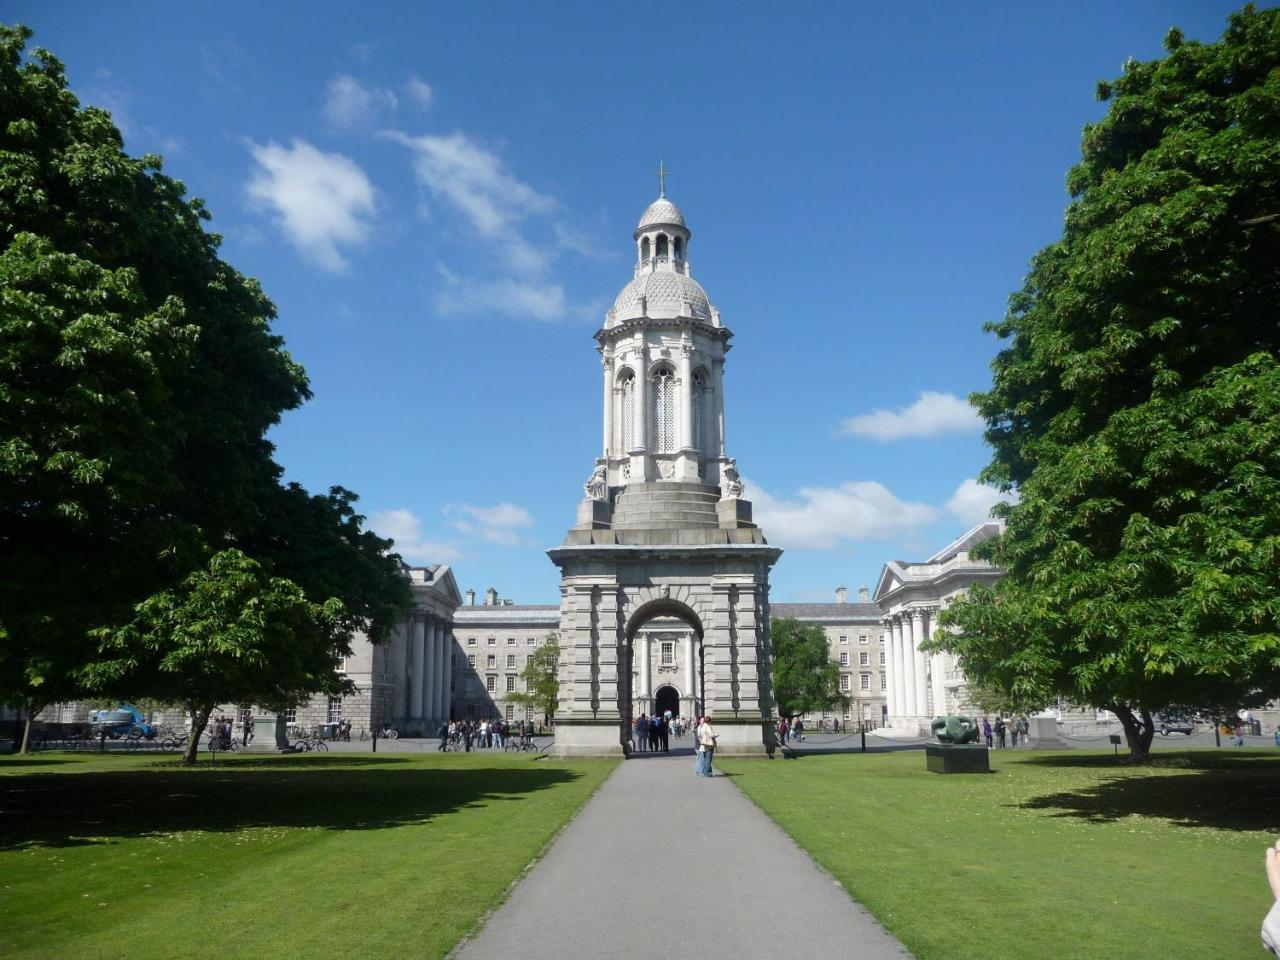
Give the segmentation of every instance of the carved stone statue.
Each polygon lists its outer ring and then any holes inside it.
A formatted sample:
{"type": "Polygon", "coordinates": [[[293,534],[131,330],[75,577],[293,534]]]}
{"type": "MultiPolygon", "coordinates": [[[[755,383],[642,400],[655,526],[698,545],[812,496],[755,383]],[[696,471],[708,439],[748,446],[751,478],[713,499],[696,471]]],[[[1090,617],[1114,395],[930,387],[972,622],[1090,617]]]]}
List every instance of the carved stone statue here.
{"type": "Polygon", "coordinates": [[[935,718],[931,723],[931,733],[942,743],[962,744],[966,743],[977,742],[979,735],[979,727],[976,721],[972,718],[960,715],[948,715],[950,716],[935,718]]]}
{"type": "Polygon", "coordinates": [[[606,469],[603,464],[598,464],[589,479],[584,484],[584,491],[587,499],[602,501],[607,499],[607,478],[606,469]]]}
{"type": "Polygon", "coordinates": [[[721,499],[725,500],[738,499],[742,497],[744,490],[744,486],[736,469],[736,460],[730,459],[721,471],[721,499]]]}

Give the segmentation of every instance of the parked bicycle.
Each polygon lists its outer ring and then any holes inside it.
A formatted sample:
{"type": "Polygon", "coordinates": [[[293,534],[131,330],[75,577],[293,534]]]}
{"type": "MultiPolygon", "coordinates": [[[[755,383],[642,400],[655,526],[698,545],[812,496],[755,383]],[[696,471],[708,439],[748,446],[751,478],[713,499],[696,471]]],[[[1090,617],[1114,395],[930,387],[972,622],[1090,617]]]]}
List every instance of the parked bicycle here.
{"type": "Polygon", "coordinates": [[[161,752],[172,753],[184,748],[189,738],[188,732],[183,734],[164,738],[160,743],[161,752]]]}
{"type": "Polygon", "coordinates": [[[296,741],[293,745],[294,752],[327,752],[329,748],[327,743],[324,739],[317,735],[312,736],[296,741]]]}
{"type": "Polygon", "coordinates": [[[398,731],[393,727],[387,724],[379,734],[379,737],[383,739],[394,740],[398,738],[398,731]]]}
{"type": "Polygon", "coordinates": [[[209,753],[226,752],[232,752],[240,749],[240,745],[233,736],[215,732],[209,735],[208,746],[209,753]]]}
{"type": "Polygon", "coordinates": [[[506,740],[504,746],[504,752],[536,752],[538,748],[536,746],[531,735],[509,736],[506,740]]]}

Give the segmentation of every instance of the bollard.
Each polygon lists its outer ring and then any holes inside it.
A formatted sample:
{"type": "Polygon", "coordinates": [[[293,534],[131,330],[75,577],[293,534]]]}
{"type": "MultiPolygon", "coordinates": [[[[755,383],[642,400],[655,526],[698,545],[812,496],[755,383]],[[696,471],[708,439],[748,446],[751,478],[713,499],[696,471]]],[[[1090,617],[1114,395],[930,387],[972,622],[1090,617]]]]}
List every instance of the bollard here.
{"type": "Polygon", "coordinates": [[[864,753],[866,752],[866,729],[864,725],[861,729],[861,752],[864,753]]]}
{"type": "Polygon", "coordinates": [[[373,731],[373,739],[372,752],[376,753],[377,749],[378,731],[375,726],[375,728],[373,731]]]}

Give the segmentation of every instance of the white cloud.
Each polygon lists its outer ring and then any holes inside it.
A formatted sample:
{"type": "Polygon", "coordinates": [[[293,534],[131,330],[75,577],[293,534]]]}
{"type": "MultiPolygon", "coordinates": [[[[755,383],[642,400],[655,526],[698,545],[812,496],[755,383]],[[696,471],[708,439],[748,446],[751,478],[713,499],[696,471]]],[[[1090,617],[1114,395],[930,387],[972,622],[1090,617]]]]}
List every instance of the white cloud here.
{"type": "Polygon", "coordinates": [[[801,488],[798,499],[789,501],[776,499],[761,488],[748,485],[747,496],[752,500],[755,520],[766,532],[772,542],[793,548],[832,549],[847,541],[895,539],[908,535],[938,519],[941,511],[927,504],[900,500],[881,484],[869,481],[845,483],[837,487],[801,488]]]}
{"type": "Polygon", "coordinates": [[[532,527],[535,521],[526,509],[517,505],[504,502],[491,507],[479,507],[467,504],[447,504],[443,512],[453,527],[465,536],[508,546],[517,546],[520,542],[520,531],[532,527]]]}
{"type": "Polygon", "coordinates": [[[966,401],[952,394],[924,391],[913,404],[895,411],[880,409],[844,420],[840,429],[841,433],[885,441],[909,437],[932,437],[947,433],[963,433],[976,432],[982,428],[982,422],[977,413],[966,401]]]}
{"type": "Polygon", "coordinates": [[[1018,499],[1016,491],[1003,493],[993,487],[980,483],[975,479],[970,478],[963,481],[957,488],[945,506],[946,510],[969,526],[975,526],[990,518],[990,511],[998,501],[1016,503],[1018,499]]]}
{"type": "Polygon", "coordinates": [[[394,549],[408,562],[424,564],[433,563],[450,563],[456,561],[462,554],[456,546],[445,542],[426,539],[423,535],[421,520],[408,509],[392,509],[374,514],[369,521],[369,527],[381,536],[393,539],[395,543],[394,549]]]}
{"type": "Polygon", "coordinates": [[[429,108],[434,97],[434,90],[430,85],[416,76],[411,76],[404,86],[405,92],[409,99],[416,103],[420,109],[424,110],[429,108]]]}
{"type": "Polygon", "coordinates": [[[518,318],[531,318],[544,321],[560,319],[565,316],[567,309],[564,291],[558,284],[505,277],[489,280],[460,277],[441,267],[444,286],[435,294],[435,308],[441,315],[455,315],[471,313],[495,313],[518,318]]]}
{"type": "Polygon", "coordinates": [[[289,148],[270,142],[264,147],[250,141],[249,148],[258,165],[247,187],[250,198],[272,213],[288,240],[307,258],[326,270],[344,272],[348,263],[338,248],[363,245],[368,239],[375,206],[375,191],[364,171],[353,161],[339,154],[323,152],[296,137],[289,148]]]}
{"type": "Polygon", "coordinates": [[[337,74],[327,84],[324,108],[325,116],[333,127],[340,130],[367,128],[386,122],[394,115],[398,106],[398,97],[389,89],[368,86],[349,74],[337,74]]]}

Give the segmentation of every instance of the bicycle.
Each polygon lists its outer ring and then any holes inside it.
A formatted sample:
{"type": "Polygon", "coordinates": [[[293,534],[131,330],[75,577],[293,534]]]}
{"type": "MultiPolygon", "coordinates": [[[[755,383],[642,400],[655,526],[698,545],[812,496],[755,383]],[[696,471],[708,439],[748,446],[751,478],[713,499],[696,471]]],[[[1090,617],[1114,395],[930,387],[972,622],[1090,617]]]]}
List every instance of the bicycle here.
{"type": "Polygon", "coordinates": [[[516,737],[507,739],[504,745],[504,752],[537,752],[537,747],[534,742],[532,736],[528,735],[516,737]]]}
{"type": "Polygon", "coordinates": [[[386,726],[379,734],[380,739],[394,740],[398,739],[398,732],[394,727],[386,726]]]}
{"type": "Polygon", "coordinates": [[[160,751],[167,753],[173,753],[182,748],[184,748],[189,738],[189,734],[185,733],[178,736],[169,736],[160,741],[160,751]]]}
{"type": "Polygon", "coordinates": [[[229,737],[219,734],[210,734],[208,742],[208,749],[210,753],[225,752],[234,752],[240,749],[240,746],[234,737],[229,737]]]}

